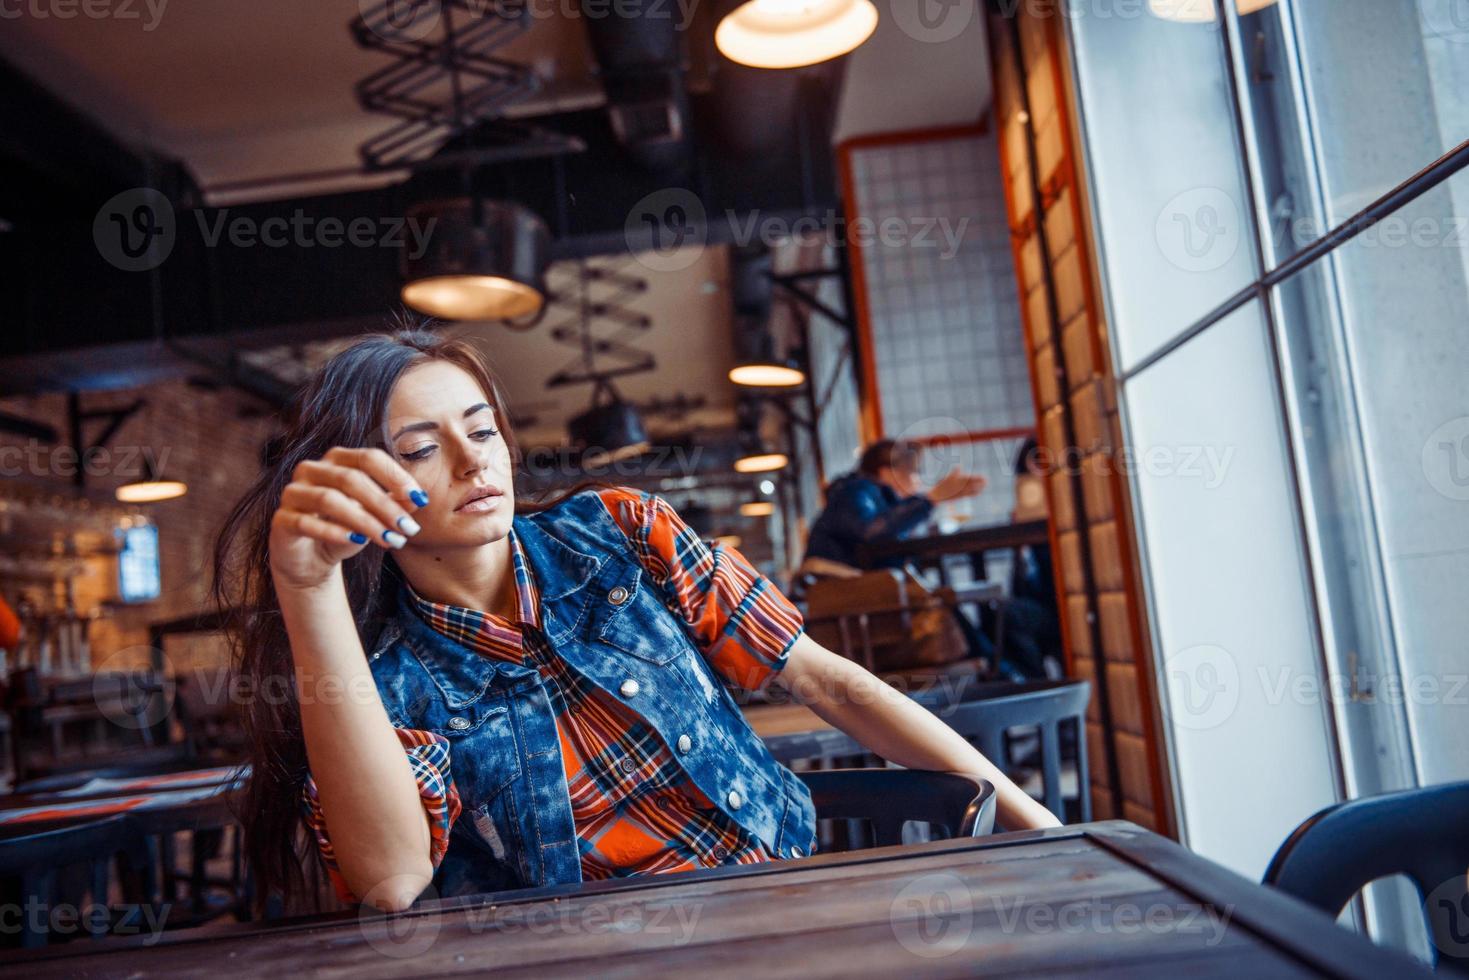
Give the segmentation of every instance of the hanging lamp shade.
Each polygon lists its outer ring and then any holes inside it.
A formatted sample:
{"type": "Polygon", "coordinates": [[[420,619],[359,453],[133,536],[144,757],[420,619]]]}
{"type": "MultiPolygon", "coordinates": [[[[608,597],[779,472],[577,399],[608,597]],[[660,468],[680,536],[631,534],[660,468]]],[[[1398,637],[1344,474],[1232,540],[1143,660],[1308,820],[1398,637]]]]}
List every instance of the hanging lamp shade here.
{"type": "Polygon", "coordinates": [[[776,69],[801,67],[826,61],[854,50],[869,38],[877,26],[878,12],[871,0],[747,0],[724,17],[716,28],[715,41],[719,51],[732,61],[752,67],[776,69]]]}
{"type": "Polygon", "coordinates": [[[752,500],[741,504],[739,508],[739,515],[746,517],[767,517],[774,514],[774,502],[767,500],[752,500]]]}
{"type": "Polygon", "coordinates": [[[608,384],[597,389],[592,407],[569,421],[568,428],[572,443],[582,451],[582,466],[595,466],[618,461],[643,454],[651,448],[651,442],[640,414],[635,407],[621,400],[608,384]],[[598,403],[600,395],[605,389],[611,396],[611,400],[604,404],[598,403]]]}
{"type": "Polygon", "coordinates": [[[152,503],[180,497],[187,493],[188,487],[184,482],[160,478],[151,460],[144,458],[144,472],[140,479],[117,487],[115,491],[115,497],[120,503],[152,503]]]}
{"type": "Polygon", "coordinates": [[[527,316],[541,310],[546,294],[544,279],[549,253],[549,232],[544,222],[532,211],[512,202],[476,201],[464,198],[420,203],[409,209],[407,217],[426,242],[409,235],[399,262],[404,280],[401,295],[404,304],[432,316],[453,320],[495,320],[527,316]]]}
{"type": "Polygon", "coordinates": [[[1183,23],[1213,23],[1216,19],[1216,4],[1234,2],[1240,16],[1246,16],[1263,10],[1275,4],[1278,0],[1149,0],[1149,9],[1152,14],[1162,19],[1183,23]]]}
{"type": "Polygon", "coordinates": [[[806,375],[798,361],[793,358],[782,359],[772,358],[754,358],[740,363],[730,370],[728,374],[729,380],[736,384],[751,387],[795,387],[805,383],[806,375]]]}
{"type": "Polygon", "coordinates": [[[746,473],[767,472],[785,468],[790,461],[785,453],[775,453],[758,450],[743,454],[734,462],[734,468],[737,472],[746,473]]]}

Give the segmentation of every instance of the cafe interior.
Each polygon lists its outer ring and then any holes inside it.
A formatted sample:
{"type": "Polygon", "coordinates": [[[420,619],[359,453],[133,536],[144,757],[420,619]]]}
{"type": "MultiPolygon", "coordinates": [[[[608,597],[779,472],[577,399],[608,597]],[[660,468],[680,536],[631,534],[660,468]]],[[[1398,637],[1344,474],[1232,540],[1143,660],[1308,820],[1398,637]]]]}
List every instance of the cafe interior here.
{"type": "Polygon", "coordinates": [[[1469,972],[1469,399],[1469,7],[1460,0],[265,0],[5,0],[0,13],[0,647],[0,971],[36,976],[201,974],[514,975],[1151,975],[1386,976],[1469,972]],[[468,642],[495,630],[494,595],[451,616],[420,596],[384,620],[335,594],[337,620],[285,599],[286,543],[354,585],[371,568],[406,576],[419,527],[392,481],[429,469],[387,454],[329,457],[300,449],[380,375],[346,375],[335,401],[304,397],[365,339],[462,340],[494,373],[485,401],[514,446],[512,511],[485,505],[502,595],[537,603],[510,656],[468,642]],[[269,516],[325,470],[359,479],[406,535],[348,545],[326,502],[290,541],[269,516]],[[215,551],[238,501],[265,485],[259,589],[215,551]],[[413,885],[374,901],[374,858],[411,822],[413,885]],[[308,666],[341,663],[349,707],[307,704],[308,666]],[[263,686],[255,643],[290,640],[263,686]]]}

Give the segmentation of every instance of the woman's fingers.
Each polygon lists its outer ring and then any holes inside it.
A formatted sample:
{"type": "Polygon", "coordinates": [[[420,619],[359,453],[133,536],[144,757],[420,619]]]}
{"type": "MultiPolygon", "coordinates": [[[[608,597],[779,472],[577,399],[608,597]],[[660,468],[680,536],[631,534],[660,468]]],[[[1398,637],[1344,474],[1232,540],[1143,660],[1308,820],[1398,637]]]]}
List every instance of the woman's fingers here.
{"type": "Polygon", "coordinates": [[[367,545],[367,537],[310,513],[305,513],[282,507],[275,512],[273,519],[275,525],[299,536],[315,540],[341,550],[341,557],[348,557],[367,545]]]}
{"type": "MultiPolygon", "coordinates": [[[[361,469],[348,465],[321,460],[304,462],[296,469],[297,482],[305,485],[331,488],[350,498],[375,517],[385,528],[404,538],[411,536],[421,530],[418,524],[410,515],[406,507],[417,507],[407,496],[417,487],[404,488],[401,482],[397,487],[403,497],[396,497],[394,491],[381,484],[378,478],[361,469]]],[[[376,468],[383,478],[389,478],[392,472],[380,467],[376,468]]],[[[389,460],[393,467],[397,467],[396,463],[389,460]]]]}
{"type": "Polygon", "coordinates": [[[337,447],[328,451],[324,459],[330,462],[362,471],[384,488],[389,495],[410,510],[426,505],[428,501],[427,496],[414,479],[400,463],[384,450],[376,448],[359,448],[337,447]]]}
{"type": "Polygon", "coordinates": [[[356,533],[362,539],[351,538],[353,543],[362,544],[371,539],[383,547],[401,548],[406,542],[406,536],[391,526],[359,500],[334,486],[316,483],[292,482],[282,493],[281,508],[304,514],[314,515],[344,529],[348,535],[356,533]]]}

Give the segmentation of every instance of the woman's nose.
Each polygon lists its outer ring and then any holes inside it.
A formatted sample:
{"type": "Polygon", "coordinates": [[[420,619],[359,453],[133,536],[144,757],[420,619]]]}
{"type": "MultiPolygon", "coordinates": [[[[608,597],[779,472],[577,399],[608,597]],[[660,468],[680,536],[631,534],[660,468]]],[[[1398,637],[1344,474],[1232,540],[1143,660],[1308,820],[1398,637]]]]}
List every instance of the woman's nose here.
{"type": "Polygon", "coordinates": [[[485,468],[487,464],[484,450],[472,443],[466,443],[461,448],[457,470],[460,479],[467,479],[473,476],[485,468]]]}

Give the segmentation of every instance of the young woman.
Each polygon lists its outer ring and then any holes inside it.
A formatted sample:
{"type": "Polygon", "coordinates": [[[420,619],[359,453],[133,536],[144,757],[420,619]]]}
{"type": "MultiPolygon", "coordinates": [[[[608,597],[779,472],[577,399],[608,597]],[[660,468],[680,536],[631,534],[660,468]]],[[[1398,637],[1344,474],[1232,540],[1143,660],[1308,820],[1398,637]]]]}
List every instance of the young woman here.
{"type": "Polygon", "coordinates": [[[285,434],[268,448],[268,466],[228,519],[215,555],[218,599],[239,612],[234,631],[246,690],[253,765],[243,812],[248,850],[262,895],[304,888],[301,834],[343,899],[402,910],[430,886],[443,895],[802,857],[814,849],[814,814],[804,785],[769,755],[725,688],[777,684],[881,756],[912,768],[972,772],[997,785],[999,820],[1011,829],[1055,826],[1057,821],[937,718],[863,669],[806,638],[797,609],[734,549],[707,546],[661,498],[626,487],[585,483],[548,505],[515,500],[512,475],[520,461],[499,385],[472,345],[413,330],[366,339],[330,359],[294,402],[285,434]]]}

